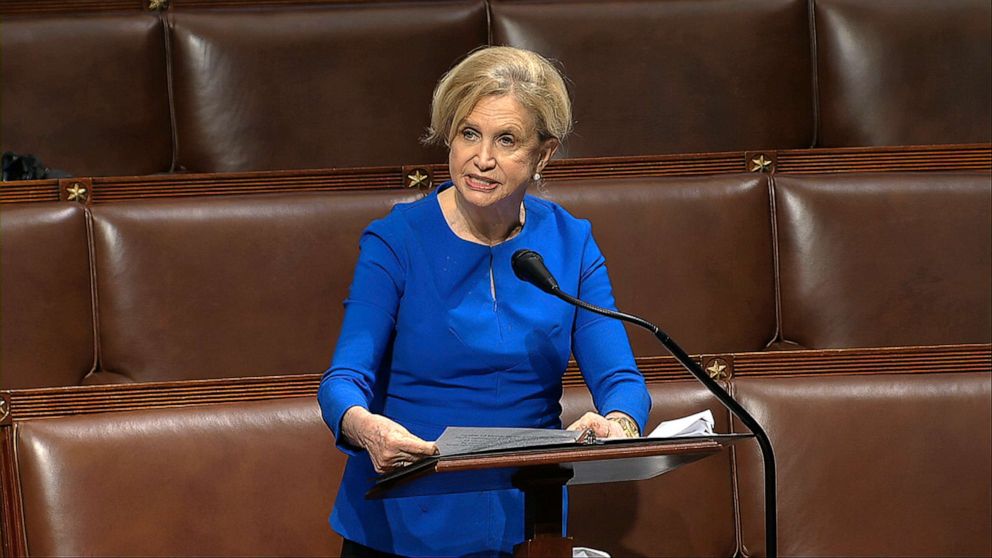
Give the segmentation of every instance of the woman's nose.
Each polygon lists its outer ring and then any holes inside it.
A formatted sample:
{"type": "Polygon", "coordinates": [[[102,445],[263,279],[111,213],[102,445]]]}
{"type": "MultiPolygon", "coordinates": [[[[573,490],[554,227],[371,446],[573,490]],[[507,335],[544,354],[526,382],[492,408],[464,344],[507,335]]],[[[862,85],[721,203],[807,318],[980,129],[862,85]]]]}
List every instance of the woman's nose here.
{"type": "Polygon", "coordinates": [[[495,167],[496,161],[491,147],[487,142],[482,142],[476,155],[475,162],[476,166],[481,170],[487,170],[495,167]]]}

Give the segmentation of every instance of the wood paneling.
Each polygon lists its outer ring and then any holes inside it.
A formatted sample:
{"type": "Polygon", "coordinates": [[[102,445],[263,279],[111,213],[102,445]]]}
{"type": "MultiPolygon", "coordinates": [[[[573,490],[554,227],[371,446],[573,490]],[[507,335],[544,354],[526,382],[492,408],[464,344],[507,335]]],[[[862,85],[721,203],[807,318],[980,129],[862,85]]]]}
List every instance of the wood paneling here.
{"type": "MultiPolygon", "coordinates": [[[[811,173],[987,171],[992,170],[992,144],[967,145],[818,149],[665,155],[627,157],[565,159],[553,161],[544,172],[548,181],[565,181],[592,178],[667,176],[693,176],[749,172],[755,155],[762,154],[777,162],[767,170],[772,173],[806,174],[811,173]]],[[[409,181],[407,177],[415,168],[429,172],[434,185],[448,179],[447,165],[407,165],[399,166],[306,170],[107,177],[92,177],[91,203],[110,203],[132,199],[254,194],[288,192],[381,189],[403,189],[409,181]]],[[[60,197],[58,180],[38,180],[3,184],[0,188],[0,203],[58,201],[60,197]]]]}
{"type": "Polygon", "coordinates": [[[89,13],[128,10],[146,10],[148,5],[148,0],[0,0],[0,15],[35,14],[85,12],[89,13]]]}
{"type": "MultiPolygon", "coordinates": [[[[6,404],[0,425],[9,425],[16,421],[104,412],[112,412],[294,397],[312,397],[316,395],[321,374],[298,375],[84,386],[8,390],[0,392],[6,404]]],[[[952,373],[967,372],[992,372],[992,344],[959,345],[758,352],[694,356],[699,363],[718,357],[729,363],[728,378],[734,377],[840,375],[952,373]]],[[[638,366],[649,383],[687,380],[691,377],[672,356],[637,357],[638,366]]],[[[575,361],[569,363],[564,379],[565,386],[584,385],[575,361]]]]}

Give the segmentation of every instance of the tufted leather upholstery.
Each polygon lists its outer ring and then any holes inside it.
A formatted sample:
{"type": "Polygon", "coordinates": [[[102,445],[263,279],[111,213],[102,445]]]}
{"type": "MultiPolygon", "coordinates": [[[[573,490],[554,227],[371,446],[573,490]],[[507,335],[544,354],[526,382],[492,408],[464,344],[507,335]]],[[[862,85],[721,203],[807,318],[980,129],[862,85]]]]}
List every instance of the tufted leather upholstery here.
{"type": "MultiPolygon", "coordinates": [[[[619,308],[655,322],[689,352],[733,352],[762,350],[776,335],[775,286],[768,182],[762,174],[698,178],[590,180],[548,187],[548,196],[579,217],[591,220],[595,237],[605,255],[619,308]]],[[[640,328],[631,326],[628,333],[637,355],[667,354],[654,337],[640,328]]]]}
{"type": "MultiPolygon", "coordinates": [[[[989,498],[992,493],[992,458],[988,447],[992,437],[991,376],[987,372],[967,374],[893,374],[784,378],[740,378],[734,381],[738,400],[765,427],[777,456],[779,554],[785,556],[975,556],[992,553],[992,509],[989,498]]],[[[740,446],[736,449],[744,549],[751,556],[764,556],[762,469],[756,446],[740,446]]]]}
{"type": "Polygon", "coordinates": [[[560,154],[575,157],[827,147],[985,142],[992,140],[992,27],[987,0],[908,1],[808,0],[711,0],[667,1],[413,0],[396,2],[324,3],[309,6],[245,5],[203,10],[177,2],[160,16],[147,12],[5,17],[0,26],[3,149],[38,155],[44,163],[79,175],[142,174],[187,170],[201,172],[415,164],[444,161],[444,150],[423,148],[417,141],[427,123],[431,89],[443,72],[470,50],[487,43],[530,47],[558,60],[571,82],[577,129],[560,154]]]}
{"type": "MultiPolygon", "coordinates": [[[[755,175],[685,179],[638,179],[553,185],[546,194],[591,220],[610,261],[621,305],[660,302],[657,310],[672,313],[672,331],[703,344],[707,328],[729,351],[763,338],[780,304],[783,332],[809,344],[988,341],[988,282],[989,174],[775,176],[772,207],[766,177],[755,175]],[[699,308],[730,307],[740,298],[759,301],[740,309],[752,322],[727,318],[725,339],[699,308]],[[670,300],[656,285],[658,275],[681,296],[670,300]],[[863,313],[892,292],[898,303],[863,313]],[[777,252],[781,301],[773,296],[777,252]],[[659,237],[636,234],[647,229],[663,231],[659,237]]],[[[413,192],[383,191],[124,202],[83,209],[74,203],[3,207],[3,379],[15,386],[73,384],[92,365],[89,241],[98,297],[101,367],[84,382],[168,380],[320,371],[328,361],[360,229],[413,192]],[[45,316],[21,301],[51,300],[67,311],[45,316]],[[7,269],[30,270],[11,278],[7,269]]],[[[334,448],[312,397],[16,421],[13,442],[29,552],[34,555],[123,554],[163,555],[334,554],[339,543],[325,523],[345,459],[334,448]]],[[[731,388],[768,431],[779,457],[780,549],[783,555],[980,555],[989,553],[990,379],[980,363],[971,373],[922,374],[910,369],[880,375],[859,368],[848,374],[731,378],[731,388]]],[[[631,556],[733,555],[762,555],[761,464],[750,441],[735,449],[653,481],[573,488],[570,528],[579,543],[631,556]]],[[[712,407],[721,431],[731,429],[726,412],[690,380],[652,383],[651,423],[712,407]]],[[[585,388],[566,389],[562,416],[567,423],[591,407],[585,388]]],[[[639,354],[658,352],[646,338],[639,354]]]]}
{"type": "Polygon", "coordinates": [[[49,386],[77,385],[96,364],[87,225],[84,209],[77,204],[52,204],[4,205],[0,211],[0,287],[0,380],[4,389],[49,386]]]}
{"type": "MultiPolygon", "coordinates": [[[[341,541],[326,523],[346,458],[334,448],[313,398],[288,399],[169,409],[124,412],[19,423],[16,438],[30,554],[38,556],[65,555],[334,555],[341,541]]],[[[732,555],[736,546],[730,453],[726,452],[652,481],[570,488],[570,529],[578,543],[634,556],[732,555]],[[613,511],[607,519],[601,511],[608,507],[613,511]]],[[[658,422],[710,407],[715,413],[720,431],[729,431],[728,415],[703,388],[691,381],[650,386],[656,403],[648,425],[653,428],[658,422]]],[[[569,388],[563,398],[563,420],[570,421],[589,408],[590,396],[585,388],[569,388]]]]}
{"type": "Polygon", "coordinates": [[[746,3],[724,0],[704,2],[493,1],[493,43],[529,48],[559,61],[572,84],[576,127],[563,152],[572,157],[651,154],[656,153],[810,147],[813,142],[813,105],[807,10],[804,0],[759,0],[746,3]]]}
{"type": "MultiPolygon", "coordinates": [[[[121,412],[17,422],[14,436],[29,555],[335,555],[340,541],[325,524],[346,459],[334,447],[312,397],[179,408],[121,412]]],[[[779,547],[782,556],[976,556],[990,553],[990,456],[992,387],[988,373],[904,374],[810,376],[733,379],[734,391],[770,434],[778,459],[779,547]]],[[[752,440],[736,445],[734,455],[726,451],[653,480],[571,488],[569,529],[578,544],[602,548],[621,556],[728,556],[740,552],[763,557],[761,462],[752,440]]],[[[668,382],[650,385],[654,404],[649,425],[708,407],[716,413],[718,431],[728,431],[727,413],[693,382],[668,382]]],[[[562,402],[567,423],[589,407],[589,393],[583,388],[567,388],[562,402]]]]}
{"type": "MultiPolygon", "coordinates": [[[[757,351],[773,341],[814,348],[986,342],[992,339],[990,204],[992,185],[988,173],[877,174],[774,177],[775,205],[770,204],[768,178],[755,174],[689,178],[648,178],[574,181],[549,186],[545,193],[579,217],[590,219],[609,266],[619,307],[656,322],[692,353],[757,351]]],[[[393,203],[418,197],[412,190],[265,195],[125,202],[92,206],[92,237],[88,237],[82,208],[55,204],[33,208],[4,206],[3,385],[11,387],[273,375],[322,371],[330,360],[357,251],[357,239],[368,222],[387,213],[393,203]],[[91,313],[89,241],[91,246],[98,313],[91,313]],[[93,374],[93,342],[94,320],[99,334],[99,362],[93,374]]],[[[631,329],[630,337],[637,356],[664,354],[650,333],[631,329]]]]}
{"type": "Polygon", "coordinates": [[[2,106],[0,110],[0,135],[4,151],[35,154],[45,165],[77,175],[148,174],[170,171],[172,156],[172,139],[164,30],[161,20],[151,14],[82,16],[5,17],[0,25],[0,74],[2,78],[2,106]]]}
{"type": "Polygon", "coordinates": [[[151,556],[260,556],[334,556],[341,542],[326,523],[344,467],[343,455],[336,450],[313,397],[222,405],[114,413],[20,423],[16,435],[30,556],[132,555],[151,556]]]}
{"type": "Polygon", "coordinates": [[[102,369],[90,381],[101,381],[99,375],[110,373],[139,381],[320,372],[328,366],[343,314],[343,303],[358,253],[358,236],[371,220],[385,215],[393,204],[416,195],[403,191],[312,194],[140,202],[94,207],[94,244],[100,320],[102,369]]]}
{"type": "Polygon", "coordinates": [[[987,173],[962,174],[781,176],[774,178],[782,307],[782,338],[815,348],[984,342],[992,338],[992,298],[988,297],[992,276],[992,181],[987,173]]]}
{"type": "Polygon", "coordinates": [[[178,12],[170,15],[179,142],[178,164],[189,170],[209,172],[221,171],[389,165],[444,162],[447,155],[440,149],[427,149],[417,142],[429,123],[429,108],[434,82],[465,53],[486,43],[486,10],[482,0],[451,2],[332,5],[325,8],[231,12],[178,12]]]}
{"type": "Polygon", "coordinates": [[[992,65],[989,58],[992,47],[992,4],[985,0],[901,1],[817,0],[812,3],[814,10],[820,103],[820,136],[818,145],[827,147],[985,142],[992,140],[992,65]]]}

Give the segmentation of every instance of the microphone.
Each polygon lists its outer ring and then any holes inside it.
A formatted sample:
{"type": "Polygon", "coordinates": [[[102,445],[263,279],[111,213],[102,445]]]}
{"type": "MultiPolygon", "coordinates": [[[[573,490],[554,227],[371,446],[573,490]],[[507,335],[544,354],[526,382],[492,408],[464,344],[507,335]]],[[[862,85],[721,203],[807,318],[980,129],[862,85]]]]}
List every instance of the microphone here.
{"type": "Polygon", "coordinates": [[[761,450],[763,461],[765,493],[766,553],[769,558],[775,558],[777,554],[777,536],[775,466],[773,450],[769,438],[758,422],[731,396],[714,380],[673,340],[657,326],[637,316],[592,305],[561,291],[556,280],[545,265],[542,257],[537,252],[527,249],[516,250],[511,259],[511,265],[517,277],[566,302],[594,313],[632,323],[651,331],[684,368],[700,382],[736,417],[753,433],[761,450]]]}
{"type": "Polygon", "coordinates": [[[554,295],[559,289],[558,283],[545,265],[542,257],[536,252],[526,249],[522,249],[515,252],[511,259],[512,268],[517,277],[536,286],[545,292],[554,295]]]}

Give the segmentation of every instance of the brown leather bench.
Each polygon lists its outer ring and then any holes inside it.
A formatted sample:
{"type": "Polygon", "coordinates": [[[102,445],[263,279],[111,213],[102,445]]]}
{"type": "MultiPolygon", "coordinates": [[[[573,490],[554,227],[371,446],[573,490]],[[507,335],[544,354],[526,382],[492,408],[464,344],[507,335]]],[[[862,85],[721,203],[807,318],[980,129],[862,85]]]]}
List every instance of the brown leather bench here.
{"type": "MultiPolygon", "coordinates": [[[[116,412],[106,409],[106,400],[129,398],[130,385],[78,387],[72,405],[50,408],[54,415],[18,418],[0,429],[4,444],[5,530],[14,537],[7,555],[225,555],[335,555],[340,540],[325,524],[346,457],[334,448],[313,396],[252,401],[266,390],[244,388],[226,403],[205,405],[176,398],[152,408],[116,412]]],[[[766,427],[778,455],[779,548],[783,555],[986,556],[992,549],[989,496],[992,375],[988,362],[992,349],[988,346],[953,346],[937,352],[926,348],[723,354],[738,365],[739,375],[728,380],[729,387],[766,427]],[[817,360],[796,374],[785,367],[812,352],[817,360]],[[953,372],[953,366],[977,358],[987,361],[970,372],[953,372]],[[913,360],[928,363],[913,371],[899,366],[913,360]],[[756,374],[747,371],[758,363],[774,371],[756,374]],[[951,365],[933,365],[935,355],[951,365]]],[[[752,441],[649,481],[572,487],[569,528],[577,544],[608,550],[615,556],[763,556],[761,464],[752,441]]],[[[714,410],[719,432],[732,429],[726,413],[703,388],[691,381],[668,380],[649,383],[654,404],[649,425],[706,408],[714,410]]],[[[563,398],[563,420],[571,421],[590,406],[589,393],[582,387],[568,387],[563,398]]],[[[180,397],[191,388],[188,382],[157,386],[180,397]]],[[[38,397],[24,413],[41,413],[38,397]]],[[[305,377],[313,391],[320,376],[305,377]]]]}
{"type": "MultiPolygon", "coordinates": [[[[732,175],[703,178],[649,178],[577,181],[548,187],[546,194],[593,223],[596,236],[608,259],[619,306],[657,322],[692,353],[746,352],[785,345],[816,348],[988,342],[992,336],[990,205],[992,190],[988,173],[936,173],[913,175],[875,173],[839,176],[732,175]]],[[[310,373],[321,372],[330,360],[362,228],[396,202],[417,197],[413,191],[319,193],[126,202],[82,208],[74,204],[1,205],[3,234],[2,384],[6,388],[310,373]]],[[[649,333],[631,331],[630,338],[639,357],[664,353],[649,333]]]]}
{"type": "Polygon", "coordinates": [[[166,11],[102,11],[123,6],[121,1],[55,2],[0,4],[0,13],[18,12],[0,22],[3,106],[0,110],[1,149],[37,154],[45,164],[85,176],[441,163],[445,154],[420,146],[433,84],[456,60],[478,45],[503,44],[532,48],[559,60],[574,85],[576,132],[561,152],[572,157],[879,145],[971,143],[992,141],[992,64],[992,9],[985,0],[875,2],[868,6],[854,0],[754,0],[747,2],[641,2],[454,0],[343,3],[317,0],[302,7],[226,0],[223,9],[205,9],[210,3],[169,2],[166,11]],[[73,57],[65,56],[65,44],[73,44],[73,57]]]}
{"type": "MultiPolygon", "coordinates": [[[[885,362],[874,364],[865,363],[845,374],[735,379],[736,398],[762,423],[773,443],[777,459],[779,553],[784,556],[979,556],[992,553],[992,503],[992,446],[992,366],[985,364],[981,372],[926,374],[918,368],[895,374],[885,362]]],[[[748,555],[764,555],[763,499],[760,455],[751,447],[740,446],[735,453],[740,512],[741,542],[748,555]]]]}
{"type": "MultiPolygon", "coordinates": [[[[188,395],[207,378],[318,373],[328,363],[361,228],[413,193],[385,191],[135,201],[82,208],[75,204],[2,205],[3,366],[5,388],[115,382],[138,384],[3,391],[4,511],[8,538],[23,535],[30,554],[327,554],[337,545],[323,524],[344,457],[334,450],[312,399],[278,399],[287,392],[244,388],[252,378],[229,378],[239,394],[224,405],[202,405],[224,397],[188,395]],[[183,380],[155,388],[123,407],[124,396],[151,380],[183,380]],[[54,411],[44,401],[63,400],[54,411]]],[[[722,377],[769,431],[779,455],[780,546],[784,554],[829,554],[987,554],[989,550],[989,459],[990,349],[992,190],[989,173],[875,174],[855,176],[734,176],[573,182],[549,187],[546,194],[592,222],[614,276],[618,302],[663,324],[706,364],[718,357],[730,367],[722,377]],[[973,342],[978,346],[851,350],[758,352],[772,341],[794,341],[811,348],[973,342]],[[872,311],[846,311],[841,293],[867,310],[883,292],[900,301],[872,311]],[[892,507],[896,526],[871,523],[892,507]]],[[[653,482],[574,489],[571,527],[578,543],[641,556],[761,554],[760,464],[747,445],[653,482]]],[[[655,401],[651,423],[713,406],[722,430],[734,428],[708,395],[662,356],[651,340],[640,335],[633,340],[655,401]]],[[[567,421],[589,405],[570,371],[562,418],[567,421]]]]}
{"type": "MultiPolygon", "coordinates": [[[[28,556],[108,555],[263,555],[286,556],[335,555],[341,541],[326,524],[346,457],[336,450],[313,397],[62,417],[17,423],[14,434],[28,556]]],[[[675,555],[730,555],[737,548],[729,452],[655,482],[614,486],[611,500],[615,508],[607,522],[602,522],[603,492],[599,487],[575,488],[571,528],[588,544],[619,549],[618,543],[638,555],[653,555],[653,549],[675,555]],[[699,487],[706,487],[706,497],[700,497],[699,487]]],[[[687,382],[652,386],[653,395],[661,402],[652,414],[652,423],[714,404],[702,388],[687,382]]],[[[565,400],[567,420],[588,406],[588,391],[573,387],[565,400]]],[[[729,424],[724,410],[716,409],[721,431],[727,431],[729,424]]]]}

